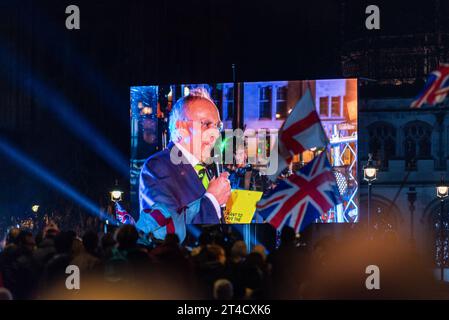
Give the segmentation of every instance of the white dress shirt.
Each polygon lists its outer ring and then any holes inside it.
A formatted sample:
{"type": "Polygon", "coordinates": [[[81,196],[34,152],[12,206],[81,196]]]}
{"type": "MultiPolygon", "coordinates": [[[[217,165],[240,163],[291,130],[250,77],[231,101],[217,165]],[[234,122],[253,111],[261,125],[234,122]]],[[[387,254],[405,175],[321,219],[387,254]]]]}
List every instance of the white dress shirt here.
{"type": "MultiPolygon", "coordinates": [[[[183,155],[189,163],[194,168],[200,161],[180,144],[175,142],[176,147],[181,151],[183,155]]],[[[221,209],[219,204],[217,200],[214,195],[208,192],[207,191],[204,195],[210,199],[216,211],[219,221],[221,218],[221,209]]]]}

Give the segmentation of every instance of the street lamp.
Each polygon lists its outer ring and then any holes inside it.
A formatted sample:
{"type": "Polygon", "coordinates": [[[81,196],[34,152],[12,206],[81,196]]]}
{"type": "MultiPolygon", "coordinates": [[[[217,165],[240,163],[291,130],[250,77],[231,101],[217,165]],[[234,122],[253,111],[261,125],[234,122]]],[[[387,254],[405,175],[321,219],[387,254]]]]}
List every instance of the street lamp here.
{"type": "Polygon", "coordinates": [[[364,180],[368,181],[370,183],[375,180],[376,180],[377,176],[377,170],[378,170],[374,165],[372,158],[372,154],[371,153],[367,156],[369,157],[368,160],[367,164],[363,167],[364,173],[364,180]]]}
{"type": "Polygon", "coordinates": [[[449,193],[449,186],[448,186],[444,184],[444,180],[442,177],[441,183],[436,187],[437,197],[441,199],[441,201],[445,201],[443,200],[448,197],[449,193]]]}
{"type": "Polygon", "coordinates": [[[449,193],[449,186],[447,186],[444,182],[444,178],[442,175],[441,179],[441,183],[436,186],[436,192],[437,196],[440,200],[440,278],[443,282],[444,280],[444,226],[444,216],[443,218],[444,210],[444,202],[447,197],[448,197],[449,193]]]}
{"type": "Polygon", "coordinates": [[[110,192],[111,197],[111,201],[116,203],[122,201],[122,197],[123,193],[118,187],[118,183],[116,179],[115,187],[114,190],[110,192]]]}
{"type": "Polygon", "coordinates": [[[122,196],[123,192],[119,190],[114,190],[110,192],[111,196],[111,201],[116,202],[122,201],[122,196]]]}
{"type": "Polygon", "coordinates": [[[367,211],[368,219],[368,228],[370,228],[370,221],[371,201],[371,193],[372,183],[377,177],[377,169],[374,165],[371,152],[368,156],[368,160],[367,164],[363,167],[364,175],[364,180],[368,182],[368,213],[367,211]]]}
{"type": "Polygon", "coordinates": [[[31,210],[35,213],[37,213],[39,209],[40,206],[38,204],[34,204],[31,208],[31,210]]]}

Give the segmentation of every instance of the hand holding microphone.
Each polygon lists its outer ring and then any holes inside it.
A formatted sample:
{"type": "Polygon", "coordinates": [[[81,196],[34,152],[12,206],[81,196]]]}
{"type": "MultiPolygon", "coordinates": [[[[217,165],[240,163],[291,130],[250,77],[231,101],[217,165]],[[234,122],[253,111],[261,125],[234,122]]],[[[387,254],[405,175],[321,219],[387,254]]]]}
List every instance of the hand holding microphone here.
{"type": "Polygon", "coordinates": [[[228,172],[224,172],[220,174],[218,178],[215,178],[215,177],[210,180],[209,185],[207,189],[207,192],[212,194],[217,200],[218,202],[221,206],[226,204],[228,200],[231,195],[231,189],[230,182],[228,178],[229,177],[229,173],[228,172]]]}

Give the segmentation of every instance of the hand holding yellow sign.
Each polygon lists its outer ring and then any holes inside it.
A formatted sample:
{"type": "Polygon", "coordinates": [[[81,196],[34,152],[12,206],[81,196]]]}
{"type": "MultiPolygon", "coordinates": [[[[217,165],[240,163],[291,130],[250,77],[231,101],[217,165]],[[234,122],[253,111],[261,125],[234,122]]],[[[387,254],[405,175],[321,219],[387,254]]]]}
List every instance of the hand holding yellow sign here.
{"type": "Polygon", "coordinates": [[[224,212],[225,222],[228,224],[244,224],[251,223],[256,209],[256,204],[260,199],[262,195],[262,192],[245,190],[232,190],[231,196],[226,204],[226,208],[224,212]]]}

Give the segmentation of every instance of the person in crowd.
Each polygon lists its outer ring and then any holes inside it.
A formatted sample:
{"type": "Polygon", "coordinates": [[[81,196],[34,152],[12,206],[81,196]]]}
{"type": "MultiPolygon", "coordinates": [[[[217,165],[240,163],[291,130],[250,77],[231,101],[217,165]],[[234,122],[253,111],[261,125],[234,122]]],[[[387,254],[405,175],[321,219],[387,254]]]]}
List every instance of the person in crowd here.
{"type": "Polygon", "coordinates": [[[84,234],[82,238],[83,245],[85,252],[89,254],[94,257],[98,258],[99,256],[99,240],[98,233],[92,230],[87,230],[84,234]]]}
{"type": "Polygon", "coordinates": [[[199,255],[203,250],[205,248],[210,244],[212,243],[212,237],[209,232],[203,231],[200,235],[198,239],[198,246],[192,249],[191,254],[192,257],[195,257],[199,255]]]}
{"type": "Polygon", "coordinates": [[[102,260],[107,260],[112,257],[114,247],[116,246],[116,241],[113,233],[111,232],[107,232],[109,233],[104,234],[101,239],[101,249],[99,254],[102,260]]]}
{"type": "Polygon", "coordinates": [[[14,227],[9,230],[6,240],[5,246],[5,250],[7,246],[16,246],[17,242],[17,239],[21,229],[14,227]]]}
{"type": "Polygon", "coordinates": [[[204,229],[199,238],[199,246],[195,248],[192,249],[191,255],[194,266],[195,264],[195,268],[199,268],[199,265],[204,264],[207,260],[207,246],[214,243],[214,240],[211,234],[211,233],[204,229]]]}
{"type": "Polygon", "coordinates": [[[224,278],[228,278],[228,275],[226,265],[226,259],[225,250],[221,246],[214,244],[207,246],[206,251],[206,260],[200,264],[197,268],[196,273],[205,296],[210,297],[212,292],[214,282],[218,279],[224,278]]]}
{"type": "Polygon", "coordinates": [[[99,239],[97,233],[92,231],[86,231],[82,239],[82,245],[78,254],[73,257],[71,264],[78,266],[80,272],[84,273],[91,272],[95,270],[100,266],[101,262],[97,255],[97,251],[99,239]]]}
{"type": "Polygon", "coordinates": [[[82,241],[79,237],[75,237],[72,244],[72,257],[74,258],[78,256],[83,250],[83,246],[82,241]]]}
{"type": "Polygon", "coordinates": [[[227,266],[229,279],[233,284],[234,297],[241,300],[245,295],[245,282],[243,270],[244,263],[247,256],[247,247],[245,242],[241,240],[237,240],[233,245],[231,249],[230,258],[227,266]]]}
{"type": "Polygon", "coordinates": [[[43,269],[47,262],[53,257],[56,252],[54,241],[55,237],[59,232],[57,225],[53,223],[49,223],[44,229],[42,234],[43,238],[39,243],[34,253],[34,257],[36,261],[39,266],[39,268],[43,269]]]}
{"type": "Polygon", "coordinates": [[[229,280],[225,279],[219,279],[214,282],[213,291],[213,298],[216,300],[229,300],[233,299],[233,285],[229,280]]]}
{"type": "Polygon", "coordinates": [[[325,236],[318,240],[313,246],[313,251],[311,255],[311,263],[313,263],[315,268],[319,268],[327,266],[330,260],[330,256],[332,252],[333,247],[335,246],[336,240],[331,236],[325,236]]]}
{"type": "Polygon", "coordinates": [[[132,225],[123,225],[122,227],[116,230],[115,238],[117,245],[112,248],[111,255],[106,262],[106,276],[109,281],[128,281],[136,283],[140,274],[149,266],[150,259],[146,250],[141,248],[137,243],[139,236],[137,229],[132,225]]]}
{"type": "Polygon", "coordinates": [[[3,251],[0,251],[0,288],[5,286],[5,278],[7,278],[6,283],[10,286],[12,281],[14,280],[10,278],[13,273],[12,266],[16,257],[18,252],[17,239],[21,229],[13,227],[9,229],[6,237],[4,246],[3,251]]]}
{"type": "Polygon", "coordinates": [[[185,260],[190,254],[180,245],[179,241],[179,237],[175,234],[167,234],[165,239],[163,243],[159,246],[152,250],[152,256],[156,257],[160,261],[167,262],[173,265],[177,265],[178,263],[185,264],[185,260]]]}
{"type": "Polygon", "coordinates": [[[245,298],[252,298],[263,297],[262,292],[267,286],[268,269],[263,257],[260,253],[256,252],[251,252],[246,258],[243,264],[242,269],[242,284],[245,289],[245,298]]]}
{"type": "Polygon", "coordinates": [[[9,243],[9,248],[3,252],[0,261],[1,272],[5,288],[7,288],[12,294],[13,298],[18,300],[34,298],[37,292],[38,276],[39,276],[37,266],[33,257],[33,252],[35,249],[35,242],[32,233],[28,230],[20,230],[16,237],[16,231],[13,231],[14,238],[9,240],[14,244],[9,243]]]}
{"type": "Polygon", "coordinates": [[[70,264],[73,257],[73,243],[76,237],[75,233],[71,231],[64,231],[59,233],[54,239],[54,243],[56,251],[54,255],[46,264],[44,268],[44,280],[43,284],[42,284],[44,288],[65,288],[66,268],[70,264]]]}
{"type": "Polygon", "coordinates": [[[265,175],[254,165],[248,162],[247,143],[238,144],[234,143],[234,139],[229,139],[225,145],[225,149],[234,150],[233,160],[233,164],[226,164],[226,170],[230,173],[229,178],[231,185],[231,189],[239,189],[259,191],[265,192],[271,185],[271,183],[266,175],[265,175]]]}
{"type": "Polygon", "coordinates": [[[254,252],[260,254],[262,257],[264,262],[266,262],[267,256],[266,252],[266,248],[262,245],[260,244],[258,244],[253,247],[252,252],[254,252]]]}
{"type": "Polygon", "coordinates": [[[13,300],[13,297],[11,292],[7,289],[3,287],[0,287],[0,301],[5,300],[13,300]]]}
{"type": "Polygon", "coordinates": [[[246,244],[244,241],[240,240],[234,243],[231,250],[231,262],[235,264],[238,264],[244,261],[246,257],[247,253],[247,249],[246,244]]]}
{"type": "Polygon", "coordinates": [[[302,279],[305,274],[307,259],[305,249],[296,246],[296,234],[293,228],[286,226],[281,231],[281,243],[278,249],[273,252],[268,258],[272,271],[272,283],[274,287],[272,291],[274,298],[297,298],[302,279]]]}
{"type": "Polygon", "coordinates": [[[180,245],[179,237],[175,234],[168,234],[162,244],[151,251],[151,255],[155,260],[155,272],[171,278],[171,280],[183,287],[190,287],[194,285],[192,282],[192,277],[194,268],[193,259],[185,248],[180,245]]]}

